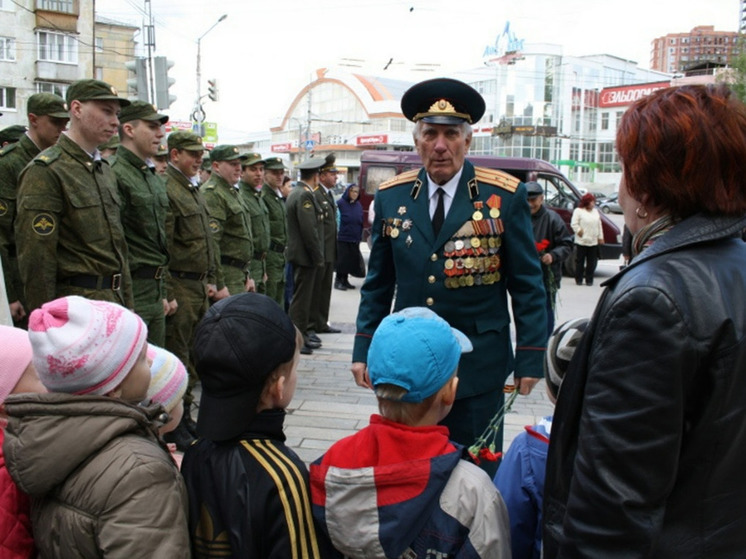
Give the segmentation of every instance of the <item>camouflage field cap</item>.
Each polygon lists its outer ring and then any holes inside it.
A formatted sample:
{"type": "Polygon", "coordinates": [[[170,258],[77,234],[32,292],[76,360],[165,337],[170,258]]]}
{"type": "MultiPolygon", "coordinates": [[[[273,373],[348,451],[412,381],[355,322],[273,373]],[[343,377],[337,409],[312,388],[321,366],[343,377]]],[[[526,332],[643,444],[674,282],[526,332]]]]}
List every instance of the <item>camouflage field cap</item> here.
{"type": "Polygon", "coordinates": [[[68,89],[66,95],[66,100],[69,106],[73,100],[84,101],[96,100],[101,101],[108,101],[110,100],[119,102],[121,107],[127,107],[131,102],[127,99],[119,96],[118,91],[112,86],[103,81],[91,79],[84,79],[74,82],[68,89]]]}
{"type": "Polygon", "coordinates": [[[0,145],[7,143],[13,143],[18,141],[21,137],[27,130],[26,126],[20,125],[12,125],[0,130],[0,145]]]}
{"type": "Polygon", "coordinates": [[[47,115],[56,118],[69,118],[68,107],[64,99],[56,94],[42,92],[34,94],[29,97],[27,103],[27,113],[39,116],[47,115]]]}
{"type": "Polygon", "coordinates": [[[258,163],[263,162],[261,154],[255,152],[252,152],[241,155],[242,163],[241,161],[242,167],[246,167],[254,165],[258,163]]]}
{"type": "Polygon", "coordinates": [[[237,146],[231,145],[219,145],[214,147],[210,153],[210,158],[212,162],[223,161],[233,161],[242,158],[242,157],[237,146]]]}
{"type": "Polygon", "coordinates": [[[206,171],[211,171],[212,167],[212,162],[210,158],[209,152],[206,152],[204,156],[203,157],[203,161],[201,166],[201,170],[206,171]]]}
{"type": "Polygon", "coordinates": [[[119,120],[121,124],[136,120],[140,120],[156,122],[160,122],[160,124],[165,124],[169,118],[166,114],[159,114],[155,106],[145,101],[135,100],[130,105],[123,108],[120,113],[119,120]]]}
{"type": "Polygon", "coordinates": [[[278,157],[265,158],[264,162],[265,166],[265,170],[284,170],[286,168],[282,159],[278,157]]]}
{"type": "Polygon", "coordinates": [[[105,149],[111,149],[116,150],[120,144],[120,140],[119,135],[115,133],[108,141],[98,146],[98,150],[101,151],[105,149]]]}
{"type": "Polygon", "coordinates": [[[159,144],[158,150],[157,151],[155,155],[155,157],[164,157],[168,155],[168,149],[166,145],[167,144],[159,144]]]}
{"type": "Polygon", "coordinates": [[[185,130],[178,130],[169,134],[167,139],[168,151],[174,149],[192,151],[203,151],[204,147],[200,136],[193,132],[185,130]]]}

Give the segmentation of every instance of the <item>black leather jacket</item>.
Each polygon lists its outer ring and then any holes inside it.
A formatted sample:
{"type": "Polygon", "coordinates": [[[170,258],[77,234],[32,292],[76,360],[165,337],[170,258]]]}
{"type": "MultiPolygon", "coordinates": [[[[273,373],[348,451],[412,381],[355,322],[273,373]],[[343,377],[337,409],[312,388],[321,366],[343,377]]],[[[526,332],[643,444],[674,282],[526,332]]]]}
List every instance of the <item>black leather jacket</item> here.
{"type": "Polygon", "coordinates": [[[559,395],[551,436],[544,501],[544,558],[708,558],[743,557],[746,553],[746,246],[740,237],[746,218],[713,218],[697,214],[679,223],[606,283],[608,287],[597,307],[592,323],[574,357],[559,395]]]}

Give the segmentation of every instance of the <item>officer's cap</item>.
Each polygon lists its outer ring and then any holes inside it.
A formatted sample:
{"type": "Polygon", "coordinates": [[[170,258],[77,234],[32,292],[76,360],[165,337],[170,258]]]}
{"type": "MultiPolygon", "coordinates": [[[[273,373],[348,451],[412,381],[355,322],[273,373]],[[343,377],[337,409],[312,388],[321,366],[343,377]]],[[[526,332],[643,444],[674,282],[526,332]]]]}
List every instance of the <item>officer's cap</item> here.
{"type": "Polygon", "coordinates": [[[325,159],[323,164],[320,169],[320,172],[339,172],[335,166],[336,157],[334,153],[327,155],[325,159]]]}
{"type": "Polygon", "coordinates": [[[120,123],[122,124],[136,120],[140,120],[156,122],[163,124],[167,122],[169,117],[167,115],[158,113],[155,106],[145,101],[140,100],[132,101],[129,106],[122,108],[119,118],[120,123]]]}
{"type": "Polygon", "coordinates": [[[254,165],[263,162],[261,154],[255,152],[252,152],[241,155],[241,163],[242,167],[246,167],[254,165]]]}
{"type": "Polygon", "coordinates": [[[301,170],[309,170],[320,171],[321,167],[325,164],[325,160],[318,158],[311,158],[299,164],[297,168],[301,170]]]}
{"type": "Polygon", "coordinates": [[[210,153],[210,157],[212,162],[221,161],[233,161],[242,157],[237,147],[233,145],[219,145],[214,147],[210,153]]]}
{"type": "Polygon", "coordinates": [[[119,97],[118,91],[112,86],[102,81],[91,79],[85,79],[74,82],[68,89],[66,95],[66,100],[69,106],[75,99],[81,102],[94,100],[99,101],[118,101],[121,107],[130,106],[130,101],[125,98],[119,97]]]}
{"type": "Polygon", "coordinates": [[[167,141],[169,150],[174,149],[192,151],[203,151],[204,147],[200,136],[193,132],[184,130],[177,130],[169,134],[167,141]]]}
{"type": "Polygon", "coordinates": [[[284,170],[285,166],[282,159],[278,157],[271,157],[264,160],[265,170],[284,170]]]}
{"type": "Polygon", "coordinates": [[[423,121],[428,123],[453,125],[465,122],[472,124],[476,123],[483,115],[485,111],[485,102],[481,95],[469,85],[457,80],[446,78],[439,78],[424,81],[414,85],[404,93],[401,102],[402,111],[406,118],[413,122],[423,121]]]}
{"type": "Polygon", "coordinates": [[[525,184],[528,198],[539,196],[544,194],[543,187],[538,182],[534,181],[530,181],[525,184]]]}
{"type": "Polygon", "coordinates": [[[26,126],[20,125],[12,125],[0,130],[0,145],[7,143],[13,143],[18,141],[21,137],[27,130],[26,126]]]}
{"type": "Polygon", "coordinates": [[[63,98],[57,95],[50,93],[43,92],[31,95],[28,99],[27,104],[27,113],[39,116],[47,115],[56,118],[69,118],[68,107],[63,98]]]}

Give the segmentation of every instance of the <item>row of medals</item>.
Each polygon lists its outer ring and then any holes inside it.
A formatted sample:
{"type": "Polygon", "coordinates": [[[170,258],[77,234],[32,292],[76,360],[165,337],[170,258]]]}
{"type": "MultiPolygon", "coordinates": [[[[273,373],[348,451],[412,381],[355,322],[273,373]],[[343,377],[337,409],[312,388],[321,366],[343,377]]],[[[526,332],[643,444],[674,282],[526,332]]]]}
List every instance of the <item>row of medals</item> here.
{"type": "Polygon", "coordinates": [[[489,213],[491,219],[485,219],[481,209],[481,203],[475,203],[476,209],[472,216],[471,227],[472,231],[477,234],[461,236],[460,231],[444,245],[444,272],[446,276],[444,283],[447,288],[452,289],[477,285],[490,285],[499,281],[501,277],[499,270],[500,266],[499,251],[502,239],[499,235],[502,231],[502,225],[499,219],[500,211],[497,207],[490,208],[489,213]]]}

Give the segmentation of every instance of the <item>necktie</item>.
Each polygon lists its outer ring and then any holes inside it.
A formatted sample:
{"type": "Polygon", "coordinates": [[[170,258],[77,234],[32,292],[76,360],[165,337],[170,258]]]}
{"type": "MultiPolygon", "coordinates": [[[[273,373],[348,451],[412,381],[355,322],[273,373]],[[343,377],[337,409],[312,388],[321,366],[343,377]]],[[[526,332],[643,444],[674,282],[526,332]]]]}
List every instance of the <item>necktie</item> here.
{"type": "Polygon", "coordinates": [[[445,192],[442,188],[438,188],[436,192],[438,199],[436,208],[432,218],[432,225],[435,236],[437,237],[440,231],[443,224],[445,218],[444,197],[445,192]]]}

